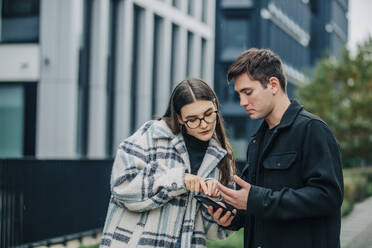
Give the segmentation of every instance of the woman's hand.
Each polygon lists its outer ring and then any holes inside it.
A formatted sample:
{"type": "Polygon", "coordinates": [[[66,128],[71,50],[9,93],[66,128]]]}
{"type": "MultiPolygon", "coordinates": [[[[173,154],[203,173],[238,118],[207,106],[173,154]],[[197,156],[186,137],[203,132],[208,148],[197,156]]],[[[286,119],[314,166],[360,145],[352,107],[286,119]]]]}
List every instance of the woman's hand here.
{"type": "Polygon", "coordinates": [[[214,198],[219,197],[220,193],[219,192],[218,185],[218,181],[213,179],[210,179],[206,181],[207,189],[208,187],[208,192],[206,193],[205,194],[209,196],[214,198]]]}
{"type": "Polygon", "coordinates": [[[206,194],[208,193],[208,189],[207,185],[201,177],[192,174],[186,173],[184,175],[184,182],[186,186],[186,189],[192,192],[203,192],[206,194]]]}

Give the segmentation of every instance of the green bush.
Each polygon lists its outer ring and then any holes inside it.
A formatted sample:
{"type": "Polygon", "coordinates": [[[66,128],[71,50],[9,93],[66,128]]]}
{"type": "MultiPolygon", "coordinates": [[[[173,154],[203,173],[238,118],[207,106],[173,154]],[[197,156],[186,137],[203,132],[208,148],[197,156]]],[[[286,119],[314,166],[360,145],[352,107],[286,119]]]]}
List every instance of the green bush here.
{"type": "Polygon", "coordinates": [[[372,196],[372,182],[368,182],[367,185],[367,191],[366,189],[367,197],[368,197],[372,196]]]}
{"type": "Polygon", "coordinates": [[[342,217],[346,216],[347,215],[352,211],[353,207],[353,203],[349,202],[351,201],[345,200],[344,199],[341,209],[341,213],[342,217]]]}
{"type": "Polygon", "coordinates": [[[351,177],[346,177],[345,175],[344,180],[344,201],[346,200],[351,204],[355,203],[354,202],[355,186],[351,177]]]}
{"type": "Polygon", "coordinates": [[[207,248],[239,248],[243,247],[244,243],[243,242],[244,230],[242,227],[241,229],[233,234],[228,238],[224,240],[220,240],[216,241],[207,240],[207,248]]]}
{"type": "Polygon", "coordinates": [[[83,246],[78,247],[80,248],[99,248],[99,244],[94,244],[96,245],[83,246]]]}

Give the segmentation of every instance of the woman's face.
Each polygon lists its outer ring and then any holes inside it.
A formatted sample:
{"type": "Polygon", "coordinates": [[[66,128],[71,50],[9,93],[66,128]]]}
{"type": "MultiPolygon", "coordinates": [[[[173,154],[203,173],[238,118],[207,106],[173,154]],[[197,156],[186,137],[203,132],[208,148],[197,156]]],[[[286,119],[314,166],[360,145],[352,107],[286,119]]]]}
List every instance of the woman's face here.
{"type": "Polygon", "coordinates": [[[180,124],[185,126],[187,133],[200,140],[206,141],[210,140],[215,130],[217,113],[216,112],[217,109],[213,101],[203,100],[198,100],[194,102],[186,105],[181,108],[181,116],[178,116],[178,120],[180,124]]]}

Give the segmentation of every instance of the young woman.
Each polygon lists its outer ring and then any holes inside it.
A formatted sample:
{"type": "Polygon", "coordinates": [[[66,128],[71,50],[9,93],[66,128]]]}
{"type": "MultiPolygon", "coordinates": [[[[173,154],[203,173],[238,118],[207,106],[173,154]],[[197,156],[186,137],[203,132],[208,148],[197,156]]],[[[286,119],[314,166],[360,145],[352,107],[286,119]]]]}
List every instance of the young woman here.
{"type": "Polygon", "coordinates": [[[233,181],[232,177],[235,172],[235,165],[230,144],[227,139],[219,110],[219,104],[216,94],[207,84],[199,79],[188,79],[181,82],[174,90],[171,96],[167,110],[163,117],[158,120],[149,121],[121,144],[117,152],[112,171],[111,184],[111,198],[100,247],[206,247],[206,239],[222,239],[231,233],[217,224],[200,203],[193,196],[200,193],[213,197],[218,197],[217,180],[223,184],[231,186],[233,181]]]}

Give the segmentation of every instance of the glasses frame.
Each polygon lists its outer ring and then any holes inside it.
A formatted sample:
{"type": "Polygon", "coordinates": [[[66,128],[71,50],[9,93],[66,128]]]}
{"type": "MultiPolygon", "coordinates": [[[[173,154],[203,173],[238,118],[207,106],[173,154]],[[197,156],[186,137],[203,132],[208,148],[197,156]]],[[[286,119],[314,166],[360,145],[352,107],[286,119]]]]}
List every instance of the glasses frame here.
{"type": "Polygon", "coordinates": [[[195,127],[190,127],[188,123],[190,120],[183,121],[190,129],[194,129],[198,128],[201,124],[202,121],[204,121],[208,124],[210,124],[216,121],[217,119],[217,115],[219,111],[217,110],[215,110],[210,114],[215,113],[216,113],[216,118],[211,122],[206,121],[205,118],[205,116],[206,118],[205,113],[202,118],[198,118],[198,117],[195,119],[199,119],[199,124],[195,127]]]}

